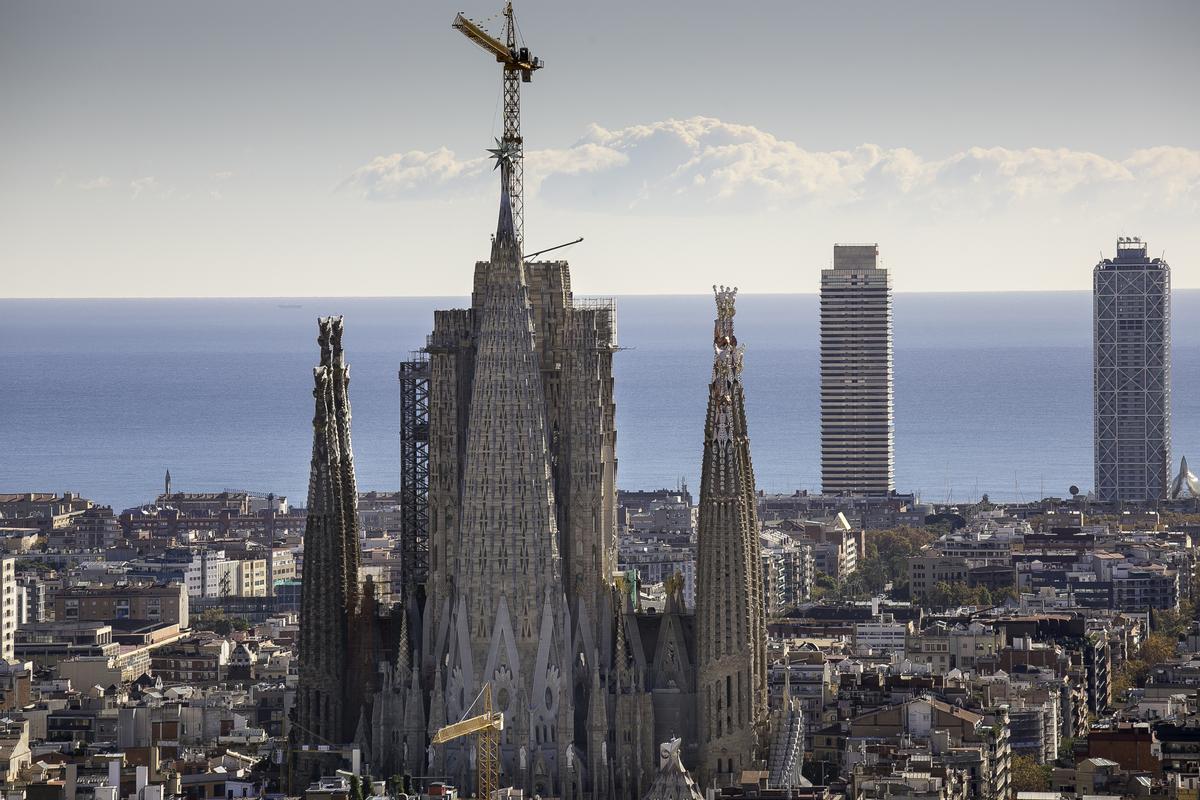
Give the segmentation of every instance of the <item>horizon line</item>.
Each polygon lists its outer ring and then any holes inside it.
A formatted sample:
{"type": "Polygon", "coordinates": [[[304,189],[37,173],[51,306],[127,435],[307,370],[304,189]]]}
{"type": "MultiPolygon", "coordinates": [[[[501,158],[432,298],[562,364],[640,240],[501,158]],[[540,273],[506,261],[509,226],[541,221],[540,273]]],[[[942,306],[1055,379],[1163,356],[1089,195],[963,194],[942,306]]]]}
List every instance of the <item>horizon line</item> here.
{"type": "MultiPolygon", "coordinates": [[[[31,301],[204,300],[311,300],[330,299],[355,300],[440,299],[470,297],[470,291],[461,293],[397,295],[319,294],[289,295],[91,295],[69,296],[24,296],[0,297],[0,302],[31,301]]],[[[992,295],[1015,294],[1084,294],[1093,292],[1090,287],[1077,289],[1017,289],[911,290],[893,291],[893,295],[992,295]]],[[[646,298],[659,297],[709,297],[711,292],[576,292],[572,295],[583,298],[608,297],[646,298]]],[[[804,296],[819,296],[819,291],[773,292],[739,291],[739,296],[771,297],[804,296]]],[[[1200,287],[1175,287],[1171,289],[1173,294],[1177,292],[1200,292],[1200,287]]]]}

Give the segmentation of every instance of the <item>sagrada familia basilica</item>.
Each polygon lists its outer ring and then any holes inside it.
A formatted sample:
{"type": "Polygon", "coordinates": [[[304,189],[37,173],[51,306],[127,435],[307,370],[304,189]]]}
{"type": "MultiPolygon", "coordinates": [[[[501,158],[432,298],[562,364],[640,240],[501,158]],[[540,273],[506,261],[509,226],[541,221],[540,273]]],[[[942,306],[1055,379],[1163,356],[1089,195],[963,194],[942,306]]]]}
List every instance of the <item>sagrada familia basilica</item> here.
{"type": "Polygon", "coordinates": [[[441,776],[461,787],[475,787],[476,745],[467,737],[431,747],[433,733],[466,717],[485,684],[505,722],[499,736],[499,783],[548,798],[642,798],[657,778],[659,746],[677,739],[672,763],[686,767],[700,787],[733,783],[744,769],[765,769],[774,730],[787,723],[768,713],[762,566],[741,373],[743,351],[734,333],[735,289],[716,288],[713,363],[706,418],[695,425],[704,442],[698,533],[695,613],[684,608],[681,579],[668,582],[665,608],[639,608],[636,587],[617,570],[616,443],[613,358],[617,351],[615,310],[611,303],[575,302],[566,261],[526,262],[514,228],[504,149],[495,151],[502,174],[498,221],[489,259],[475,264],[471,308],[437,311],[427,347],[429,362],[429,576],[399,608],[379,608],[370,582],[359,581],[359,529],[350,441],[349,371],[341,349],[341,318],[320,322],[321,365],[315,370],[314,444],[304,548],[299,687],[293,715],[293,771],[306,779],[324,767],[316,754],[355,747],[372,775],[441,776]]]}

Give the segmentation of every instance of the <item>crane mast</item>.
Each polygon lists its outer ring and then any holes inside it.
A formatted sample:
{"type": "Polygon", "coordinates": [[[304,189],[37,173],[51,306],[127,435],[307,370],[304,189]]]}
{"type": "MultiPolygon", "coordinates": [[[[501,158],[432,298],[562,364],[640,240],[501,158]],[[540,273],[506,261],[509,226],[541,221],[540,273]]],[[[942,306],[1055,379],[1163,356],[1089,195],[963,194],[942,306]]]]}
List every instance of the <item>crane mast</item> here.
{"type": "Polygon", "coordinates": [[[528,48],[517,44],[517,32],[511,0],[503,8],[504,24],[503,41],[491,35],[481,26],[459,12],[451,25],[495,57],[502,67],[504,117],[501,143],[513,154],[509,176],[509,192],[516,236],[520,245],[524,243],[523,182],[523,139],[520,128],[520,84],[530,82],[534,71],[542,68],[545,63],[531,55],[528,48]]]}

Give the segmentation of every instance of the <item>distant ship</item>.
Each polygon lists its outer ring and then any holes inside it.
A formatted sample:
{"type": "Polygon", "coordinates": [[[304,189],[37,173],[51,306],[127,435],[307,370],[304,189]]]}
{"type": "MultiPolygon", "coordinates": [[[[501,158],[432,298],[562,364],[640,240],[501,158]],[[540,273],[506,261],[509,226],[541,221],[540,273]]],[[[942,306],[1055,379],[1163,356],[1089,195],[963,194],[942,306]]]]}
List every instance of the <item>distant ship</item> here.
{"type": "Polygon", "coordinates": [[[278,308],[283,309],[298,309],[302,308],[302,305],[298,304],[278,304],[278,308]]]}

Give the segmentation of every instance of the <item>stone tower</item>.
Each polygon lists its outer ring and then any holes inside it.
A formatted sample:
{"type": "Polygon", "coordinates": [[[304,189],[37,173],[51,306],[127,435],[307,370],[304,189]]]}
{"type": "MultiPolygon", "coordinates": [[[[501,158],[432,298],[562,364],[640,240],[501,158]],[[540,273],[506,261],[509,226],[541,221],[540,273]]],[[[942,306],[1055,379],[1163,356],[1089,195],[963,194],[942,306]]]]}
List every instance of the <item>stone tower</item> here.
{"type": "Polygon", "coordinates": [[[697,693],[700,753],[698,771],[701,785],[730,783],[756,760],[767,719],[766,636],[763,602],[763,581],[753,476],[741,378],[743,348],[738,345],[733,324],[736,289],[714,287],[717,309],[714,331],[714,361],[706,421],[698,526],[696,623],[697,651],[697,693]]]}
{"type": "Polygon", "coordinates": [[[299,635],[299,679],[293,715],[292,739],[296,745],[343,745],[352,741],[364,710],[375,666],[365,638],[372,622],[361,619],[359,579],[360,551],[356,485],[350,439],[349,370],[342,351],[342,317],[319,319],[320,365],[314,369],[314,435],[304,541],[304,554],[299,635]]]}
{"type": "MultiPolygon", "coordinates": [[[[462,718],[486,681],[492,683],[494,703],[506,716],[501,740],[501,783],[544,795],[574,796],[585,763],[571,747],[575,728],[573,634],[564,581],[564,545],[559,527],[563,510],[556,501],[556,438],[566,437],[570,418],[548,423],[548,384],[558,376],[543,360],[548,349],[544,336],[560,327],[535,312],[531,297],[531,271],[542,294],[554,292],[543,271],[525,265],[514,233],[507,179],[509,155],[503,147],[494,152],[503,175],[499,218],[489,261],[477,263],[471,310],[437,312],[431,340],[430,479],[431,572],[427,592],[424,635],[426,680],[433,685],[428,729],[462,718]]],[[[471,741],[458,739],[433,753],[433,769],[469,786],[474,769],[471,741]]]]}

